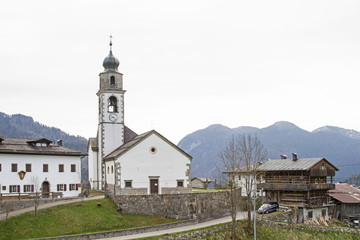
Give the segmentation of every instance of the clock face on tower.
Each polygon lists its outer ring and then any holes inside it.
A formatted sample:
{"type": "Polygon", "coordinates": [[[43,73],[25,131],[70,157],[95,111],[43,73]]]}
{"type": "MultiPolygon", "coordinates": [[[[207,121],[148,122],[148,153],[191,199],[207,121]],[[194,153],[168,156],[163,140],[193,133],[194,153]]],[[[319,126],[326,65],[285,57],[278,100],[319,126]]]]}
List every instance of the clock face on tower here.
{"type": "Polygon", "coordinates": [[[117,115],[115,114],[111,114],[110,113],[109,118],[111,122],[116,122],[117,120],[117,115]]]}

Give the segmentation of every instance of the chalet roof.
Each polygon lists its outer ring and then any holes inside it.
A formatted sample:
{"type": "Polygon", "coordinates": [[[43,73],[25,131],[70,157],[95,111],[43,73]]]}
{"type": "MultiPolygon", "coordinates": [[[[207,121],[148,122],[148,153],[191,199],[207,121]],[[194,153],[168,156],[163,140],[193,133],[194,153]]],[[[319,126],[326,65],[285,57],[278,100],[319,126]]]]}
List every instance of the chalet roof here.
{"type": "Polygon", "coordinates": [[[330,165],[336,169],[334,170],[339,170],[324,158],[300,158],[296,160],[288,159],[269,160],[261,165],[258,169],[258,171],[307,171],[322,160],[324,160],[330,165]]]}
{"type": "Polygon", "coordinates": [[[155,134],[161,138],[169,144],[187,157],[191,160],[193,158],[185,152],[167,139],[160,134],[154,130],[152,130],[139,135],[138,135],[130,140],[130,141],[122,145],[106,156],[104,158],[105,161],[112,160],[114,160],[122,155],[126,152],[128,151],[144,140],[148,137],[153,134],[155,134]]]}
{"type": "Polygon", "coordinates": [[[195,177],[190,180],[192,181],[196,179],[197,179],[202,182],[205,183],[207,182],[210,183],[215,181],[209,178],[201,177],[195,177]]]}
{"type": "Polygon", "coordinates": [[[0,144],[0,153],[19,154],[24,154],[47,155],[52,155],[75,156],[85,156],[86,154],[67,148],[57,145],[53,144],[49,144],[46,146],[36,146],[36,143],[50,143],[51,141],[44,138],[33,140],[35,139],[12,138],[5,138],[0,144]]]}
{"type": "Polygon", "coordinates": [[[354,187],[348,184],[344,183],[337,183],[339,184],[335,184],[335,189],[333,190],[329,190],[329,195],[334,198],[343,203],[360,203],[360,189],[354,187]]]}

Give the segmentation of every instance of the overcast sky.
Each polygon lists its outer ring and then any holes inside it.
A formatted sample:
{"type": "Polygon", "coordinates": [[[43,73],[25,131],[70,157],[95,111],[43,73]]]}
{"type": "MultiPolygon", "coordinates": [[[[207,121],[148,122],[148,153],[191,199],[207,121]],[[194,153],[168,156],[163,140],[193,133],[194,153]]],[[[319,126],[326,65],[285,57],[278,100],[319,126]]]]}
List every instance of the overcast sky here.
{"type": "Polygon", "coordinates": [[[137,133],[155,129],[176,144],[184,136],[196,130],[218,123],[232,128],[242,126],[266,127],[278,121],[289,121],[309,131],[325,125],[337,126],[360,131],[360,110],[359,91],[360,69],[360,1],[287,1],[214,1],[210,0],[172,1],[118,1],[0,1],[0,111],[9,114],[17,113],[32,116],[34,120],[49,126],[57,127],[71,134],[95,138],[97,129],[98,100],[96,95],[99,85],[98,74],[103,71],[102,62],[109,52],[109,35],[113,34],[113,53],[120,61],[119,71],[124,74],[125,104],[125,124],[137,133]]]}

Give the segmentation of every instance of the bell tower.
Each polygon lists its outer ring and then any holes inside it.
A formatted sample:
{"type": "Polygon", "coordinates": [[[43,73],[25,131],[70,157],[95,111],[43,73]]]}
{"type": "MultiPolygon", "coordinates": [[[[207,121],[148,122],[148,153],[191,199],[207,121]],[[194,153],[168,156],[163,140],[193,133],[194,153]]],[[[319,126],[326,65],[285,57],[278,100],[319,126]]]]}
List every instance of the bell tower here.
{"type": "Polygon", "coordinates": [[[97,93],[99,105],[98,122],[98,131],[97,135],[98,145],[98,159],[101,160],[102,178],[102,186],[104,182],[105,172],[103,158],[108,154],[120,146],[124,144],[124,93],[126,92],[123,88],[123,73],[118,72],[119,60],[112,54],[112,40],[110,36],[110,51],[108,56],[104,59],[103,63],[104,71],[99,74],[100,89],[97,93]]]}

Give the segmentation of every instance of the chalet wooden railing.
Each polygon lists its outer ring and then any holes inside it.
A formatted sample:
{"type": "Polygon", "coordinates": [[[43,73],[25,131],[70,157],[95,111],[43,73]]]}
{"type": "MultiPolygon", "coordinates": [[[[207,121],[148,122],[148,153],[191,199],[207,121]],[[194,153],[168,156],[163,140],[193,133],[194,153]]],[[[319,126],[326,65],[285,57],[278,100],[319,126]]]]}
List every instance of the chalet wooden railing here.
{"type": "Polygon", "coordinates": [[[330,177],[324,178],[326,177],[318,178],[310,178],[307,176],[274,176],[270,177],[262,177],[261,182],[262,183],[270,183],[277,184],[281,183],[292,184],[298,184],[296,183],[305,184],[319,184],[324,183],[331,184],[333,183],[333,179],[330,177]]]}
{"type": "Polygon", "coordinates": [[[0,193],[0,201],[7,200],[17,200],[26,199],[43,198],[51,198],[53,199],[58,197],[62,197],[62,193],[60,192],[39,192],[37,193],[0,193]]]}
{"type": "Polygon", "coordinates": [[[260,188],[266,190],[274,190],[293,191],[301,191],[320,190],[330,190],[335,189],[335,184],[325,183],[312,183],[308,184],[304,183],[279,183],[273,182],[271,183],[267,182],[265,183],[261,183],[257,184],[257,188],[260,189],[260,188]]]}

